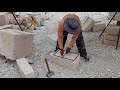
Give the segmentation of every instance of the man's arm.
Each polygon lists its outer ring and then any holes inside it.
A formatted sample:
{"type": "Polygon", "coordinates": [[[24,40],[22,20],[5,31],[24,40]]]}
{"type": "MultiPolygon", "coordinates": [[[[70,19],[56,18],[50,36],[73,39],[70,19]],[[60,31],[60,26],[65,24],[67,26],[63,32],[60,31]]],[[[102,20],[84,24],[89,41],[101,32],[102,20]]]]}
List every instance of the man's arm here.
{"type": "Polygon", "coordinates": [[[58,27],[58,44],[60,49],[63,49],[63,32],[64,28],[62,22],[61,22],[58,27]]]}
{"type": "Polygon", "coordinates": [[[68,48],[72,48],[78,37],[80,33],[79,31],[78,33],[77,33],[73,36],[71,41],[69,45],[68,44],[68,48]]]}

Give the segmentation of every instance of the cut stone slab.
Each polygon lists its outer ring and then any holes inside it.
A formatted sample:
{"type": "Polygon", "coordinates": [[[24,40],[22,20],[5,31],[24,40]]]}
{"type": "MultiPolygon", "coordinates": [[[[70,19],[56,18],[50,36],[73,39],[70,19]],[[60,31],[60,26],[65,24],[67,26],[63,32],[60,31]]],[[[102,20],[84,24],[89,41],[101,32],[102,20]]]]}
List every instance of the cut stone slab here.
{"type": "Polygon", "coordinates": [[[89,18],[90,19],[87,19],[86,23],[83,25],[82,30],[86,32],[91,31],[92,27],[95,25],[95,21],[93,19],[89,18]]]}
{"type": "MultiPolygon", "coordinates": [[[[118,36],[106,34],[104,34],[104,39],[112,41],[117,41],[118,37],[118,36]]],[[[120,42],[120,39],[119,40],[120,42]]]]}
{"type": "Polygon", "coordinates": [[[8,25],[6,25],[0,26],[0,30],[3,29],[12,29],[12,25],[10,24],[8,25]]]}
{"type": "Polygon", "coordinates": [[[72,69],[70,70],[75,70],[78,66],[80,62],[80,56],[81,55],[77,54],[71,52],[67,54],[64,54],[64,55],[63,59],[60,54],[60,53],[59,49],[57,52],[53,53],[52,52],[49,56],[48,54],[48,59],[52,62],[57,64],[63,67],[63,68],[72,69]]]}
{"type": "MultiPolygon", "coordinates": [[[[112,41],[104,39],[103,42],[105,44],[111,46],[116,46],[117,42],[116,41],[112,41]]],[[[118,42],[118,46],[120,47],[120,42],[118,42]]]]}
{"type": "Polygon", "coordinates": [[[115,25],[111,25],[107,27],[105,31],[105,33],[112,35],[118,35],[119,33],[120,26],[115,25]]]}
{"type": "Polygon", "coordinates": [[[2,30],[0,30],[0,54],[11,60],[15,60],[20,58],[25,57],[32,53],[33,42],[34,34],[32,33],[30,33],[18,30],[6,29],[2,30]]]}
{"type": "Polygon", "coordinates": [[[28,62],[26,58],[21,58],[16,60],[17,66],[17,67],[22,78],[36,78],[36,77],[35,73],[33,69],[28,62]]]}
{"type": "Polygon", "coordinates": [[[106,25],[106,23],[102,22],[98,22],[100,23],[95,23],[94,27],[92,29],[93,32],[102,31],[105,29],[106,25]]]}

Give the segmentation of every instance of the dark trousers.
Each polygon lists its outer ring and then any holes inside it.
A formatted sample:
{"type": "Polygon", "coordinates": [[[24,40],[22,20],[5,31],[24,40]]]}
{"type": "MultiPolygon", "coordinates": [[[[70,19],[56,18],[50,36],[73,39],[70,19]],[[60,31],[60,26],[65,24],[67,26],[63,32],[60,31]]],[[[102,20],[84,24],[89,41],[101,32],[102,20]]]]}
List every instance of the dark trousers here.
{"type": "MultiPolygon", "coordinates": [[[[78,50],[80,54],[80,56],[84,56],[87,55],[87,54],[84,41],[82,33],[82,31],[76,41],[76,43],[78,50]]],[[[63,42],[63,46],[64,48],[67,38],[68,32],[64,31],[63,35],[64,34],[63,42]]],[[[57,41],[56,50],[58,50],[59,49],[58,44],[58,39],[57,41]]]]}

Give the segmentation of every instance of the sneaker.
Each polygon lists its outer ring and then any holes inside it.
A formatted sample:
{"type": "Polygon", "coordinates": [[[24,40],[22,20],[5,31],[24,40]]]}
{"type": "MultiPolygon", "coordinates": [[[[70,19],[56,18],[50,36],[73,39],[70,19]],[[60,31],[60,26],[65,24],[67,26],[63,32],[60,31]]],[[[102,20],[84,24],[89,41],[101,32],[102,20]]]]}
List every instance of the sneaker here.
{"type": "Polygon", "coordinates": [[[55,52],[59,49],[55,49],[54,52],[55,52]]]}
{"type": "Polygon", "coordinates": [[[86,62],[91,60],[90,59],[87,55],[85,56],[80,56],[84,58],[86,62]]]}

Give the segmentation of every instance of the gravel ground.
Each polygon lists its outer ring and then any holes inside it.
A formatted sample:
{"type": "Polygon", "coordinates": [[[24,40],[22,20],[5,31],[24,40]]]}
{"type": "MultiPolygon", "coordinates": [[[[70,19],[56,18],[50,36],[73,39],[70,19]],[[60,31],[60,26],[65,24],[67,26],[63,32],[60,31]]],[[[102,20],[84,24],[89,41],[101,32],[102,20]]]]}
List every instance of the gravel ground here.
{"type": "MultiPolygon", "coordinates": [[[[120,57],[119,52],[120,54],[120,48],[119,48],[116,50],[114,46],[108,46],[104,44],[101,43],[101,39],[98,39],[98,37],[101,32],[83,32],[83,36],[85,41],[86,46],[88,55],[90,56],[90,62],[84,62],[84,60],[82,58],[79,65],[76,70],[72,71],[72,70],[65,69],[60,66],[55,64],[48,61],[49,64],[52,71],[55,73],[51,78],[119,78],[120,76],[120,57]]],[[[63,16],[64,15],[70,12],[64,13],[66,12],[52,12],[50,13],[49,13],[51,17],[49,20],[45,21],[45,26],[41,27],[41,30],[38,30],[34,31],[35,33],[34,41],[33,50],[32,54],[27,57],[28,59],[33,60],[34,63],[30,65],[33,67],[33,68],[37,76],[37,78],[48,78],[45,76],[47,71],[44,59],[46,56],[48,54],[54,50],[55,48],[56,43],[51,43],[47,37],[47,35],[51,35],[53,34],[57,35],[57,29],[58,21],[60,21],[63,16]]],[[[1,56],[0,57],[0,78],[21,78],[21,77],[17,69],[15,61],[6,60],[5,57],[1,56]]],[[[94,19],[97,20],[106,20],[108,13],[102,12],[78,12],[75,14],[79,15],[80,18],[83,18],[83,16],[87,16],[88,15],[94,19]]],[[[78,52],[75,45],[74,47],[71,51],[78,52]]]]}

